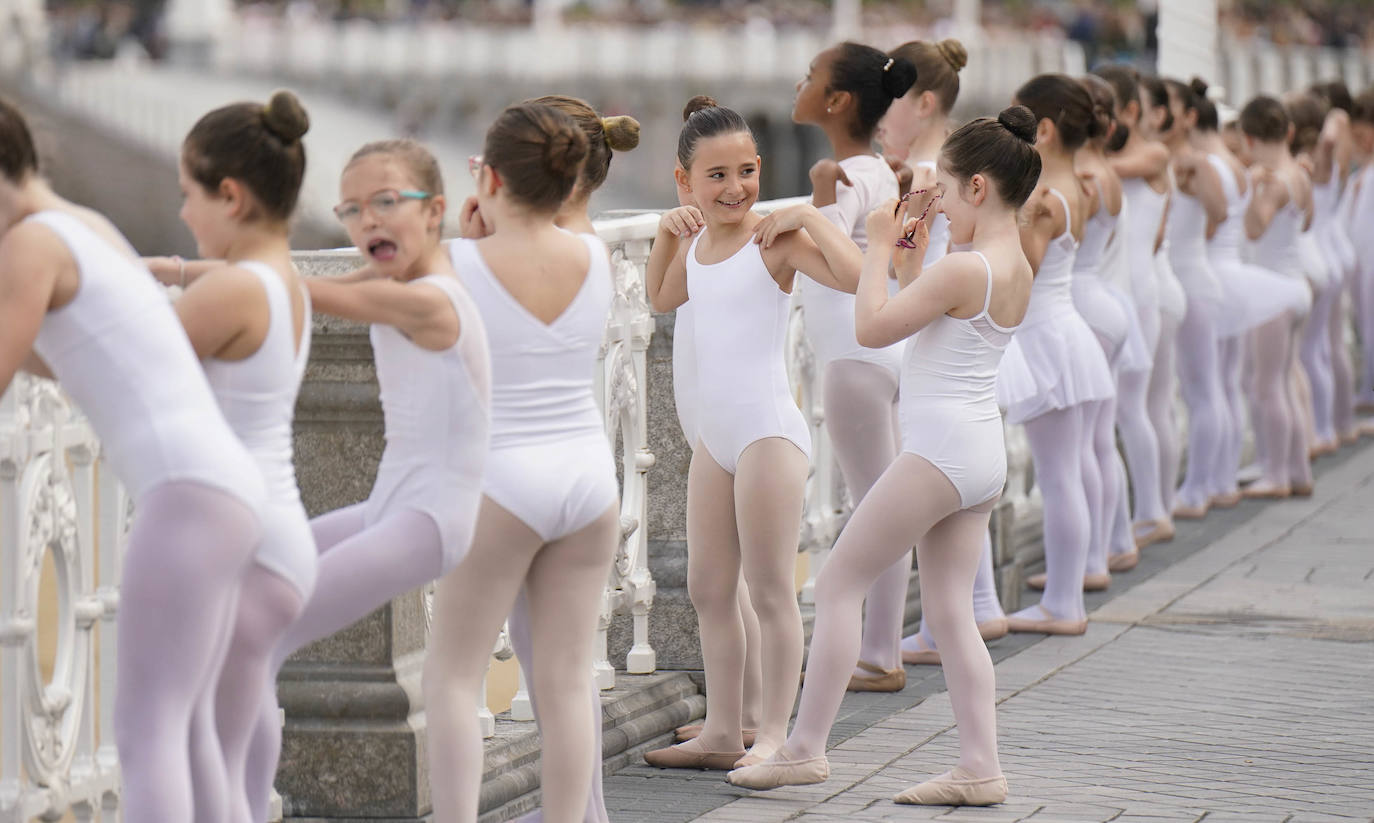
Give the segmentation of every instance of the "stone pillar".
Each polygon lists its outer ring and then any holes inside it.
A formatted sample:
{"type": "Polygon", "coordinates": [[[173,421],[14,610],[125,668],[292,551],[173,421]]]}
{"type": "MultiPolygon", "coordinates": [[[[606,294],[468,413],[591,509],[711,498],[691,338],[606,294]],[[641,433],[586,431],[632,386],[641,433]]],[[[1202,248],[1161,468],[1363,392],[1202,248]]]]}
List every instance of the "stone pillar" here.
{"type": "Polygon", "coordinates": [[[1216,0],[1161,0],[1159,8],[1157,73],[1163,76],[1178,78],[1186,82],[1193,76],[1199,76],[1213,83],[1218,77],[1218,9],[1216,0]]]}
{"type": "MultiPolygon", "coordinates": [[[[286,818],[365,818],[398,821],[423,819],[430,809],[425,726],[420,681],[426,637],[426,616],[423,595],[417,590],[394,600],[340,633],[304,648],[287,662],[277,686],[286,717],[282,757],[276,783],[286,818]]],[[[383,446],[383,424],[371,351],[365,325],[316,316],[312,352],[296,412],[295,442],[298,477],[305,505],[312,516],[362,500],[368,495],[383,446]]],[[[324,252],[296,256],[302,273],[310,275],[347,271],[361,262],[352,253],[324,252]]]]}
{"type": "Polygon", "coordinates": [[[174,60],[203,67],[213,63],[215,46],[220,35],[233,21],[232,0],[168,0],[165,11],[164,24],[174,60]]]}

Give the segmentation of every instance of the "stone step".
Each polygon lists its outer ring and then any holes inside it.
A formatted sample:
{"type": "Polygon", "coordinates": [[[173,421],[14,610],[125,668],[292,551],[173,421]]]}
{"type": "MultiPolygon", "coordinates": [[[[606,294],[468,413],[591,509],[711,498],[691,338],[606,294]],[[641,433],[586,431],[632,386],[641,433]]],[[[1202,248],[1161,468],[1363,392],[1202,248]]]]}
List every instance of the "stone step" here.
{"type": "MultiPolygon", "coordinates": [[[[632,762],[638,762],[644,751],[666,744],[675,728],[705,714],[705,698],[697,683],[687,672],[659,672],[651,675],[618,674],[615,689],[602,692],[603,768],[608,775],[632,762]]],[[[496,736],[486,741],[479,823],[498,823],[516,818],[539,806],[540,758],[541,745],[535,722],[513,722],[507,713],[497,716],[496,736]]]]}

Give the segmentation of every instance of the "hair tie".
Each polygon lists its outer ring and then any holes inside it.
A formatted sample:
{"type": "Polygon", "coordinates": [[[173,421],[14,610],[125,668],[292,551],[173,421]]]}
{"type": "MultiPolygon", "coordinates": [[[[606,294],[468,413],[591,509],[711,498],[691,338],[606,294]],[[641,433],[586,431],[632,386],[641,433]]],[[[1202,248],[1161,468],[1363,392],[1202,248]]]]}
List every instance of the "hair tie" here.
{"type": "Polygon", "coordinates": [[[610,141],[610,130],[611,118],[603,117],[600,120],[600,124],[603,131],[603,139],[609,147],[610,141]]]}
{"type": "Polygon", "coordinates": [[[894,64],[894,58],[889,57],[886,62],[883,68],[883,72],[887,72],[894,64]]]}

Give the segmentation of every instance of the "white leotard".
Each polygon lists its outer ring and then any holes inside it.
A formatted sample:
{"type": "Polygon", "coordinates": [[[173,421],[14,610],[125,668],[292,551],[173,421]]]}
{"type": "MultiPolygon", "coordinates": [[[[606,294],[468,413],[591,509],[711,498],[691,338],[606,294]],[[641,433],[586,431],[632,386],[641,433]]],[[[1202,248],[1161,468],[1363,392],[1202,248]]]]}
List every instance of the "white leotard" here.
{"type": "Polygon", "coordinates": [[[487,462],[492,400],[491,367],[485,324],[463,282],[444,274],[430,274],[413,281],[437,287],[451,301],[460,322],[459,339],[447,349],[435,351],[418,346],[392,325],[372,324],[371,337],[385,422],[386,444],[375,482],[365,507],[365,523],[370,526],[395,510],[411,509],[428,515],[435,522],[442,542],[443,568],[445,572],[459,563],[470,548],[487,462]]]}
{"type": "Polygon", "coordinates": [[[1348,185],[1351,191],[1347,213],[1347,233],[1355,249],[1359,276],[1366,279],[1374,276],[1374,233],[1369,227],[1374,224],[1374,163],[1368,163],[1350,178],[1348,185]]]}
{"type": "Polygon", "coordinates": [[[792,395],[785,366],[785,347],[790,297],[779,288],[764,262],[760,246],[749,240],[727,260],[709,265],[697,262],[697,248],[705,229],[693,241],[686,255],[687,282],[695,323],[692,341],[698,376],[698,421],[700,441],[720,466],[733,475],[741,454],[752,443],[765,437],[782,437],[791,441],[809,457],[811,444],[808,426],[792,395]]]}
{"type": "Polygon", "coordinates": [[[1280,276],[1269,270],[1246,263],[1243,256],[1246,241],[1244,215],[1250,204],[1253,188],[1248,186],[1243,195],[1233,171],[1223,158],[1216,155],[1208,156],[1220,176],[1228,207],[1228,218],[1221,223],[1207,245],[1208,256],[1220,286],[1224,310],[1216,313],[1218,336],[1225,339],[1250,331],[1288,310],[1302,311],[1305,290],[1293,279],[1280,276]]]}
{"type": "Polygon", "coordinates": [[[1302,316],[1311,310],[1311,290],[1307,287],[1306,266],[1300,252],[1299,241],[1303,217],[1292,197],[1291,190],[1289,199],[1274,215],[1265,232],[1249,245],[1249,258],[1252,262],[1293,280],[1303,286],[1304,299],[1299,308],[1302,316]]]}
{"type": "Polygon", "coordinates": [[[1325,184],[1315,184],[1313,189],[1314,207],[1313,227],[1318,233],[1319,244],[1326,255],[1332,272],[1343,279],[1356,265],[1355,251],[1342,220],[1343,195],[1339,169],[1333,169],[1331,177],[1325,184]]]}
{"type": "Polygon", "coordinates": [[[1103,274],[1102,270],[1107,244],[1120,225],[1119,216],[1110,215],[1103,201],[1096,213],[1089,217],[1083,228],[1083,236],[1074,259],[1072,282],[1072,294],[1075,307],[1105,346],[1109,361],[1114,370],[1131,372],[1149,370],[1152,359],[1133,307],[1125,295],[1119,293],[1103,274]]]}
{"type": "Polygon", "coordinates": [[[1206,233],[1208,218],[1205,208],[1199,199],[1176,188],[1168,213],[1166,232],[1169,242],[1169,259],[1173,272],[1181,283],[1190,305],[1218,306],[1221,299],[1220,287],[1207,259],[1206,244],[1206,233]]]}
{"type": "Polygon", "coordinates": [[[213,397],[207,379],[166,296],[130,248],[115,248],[82,220],[64,212],[46,210],[27,219],[51,230],[69,249],[81,277],[77,293],[69,303],[46,314],[33,347],[88,418],[101,441],[103,455],[135,501],[157,485],[175,481],[192,481],[227,492],[259,512],[265,499],[262,476],[245,448],[235,437],[213,397]]]}
{"type": "Polygon", "coordinates": [[[1074,306],[1072,295],[1072,273],[1077,244],[1070,230],[1072,219],[1067,200],[1057,190],[1049,189],[1064,205],[1067,226],[1063,234],[1051,241],[1035,275],[1026,314],[1004,356],[996,384],[997,402],[1006,409],[1008,422],[1019,424],[1053,411],[1115,396],[1115,385],[1105,356],[1093,333],[1074,306]]]}
{"type": "Polygon", "coordinates": [[[1131,289],[1151,351],[1157,344],[1160,305],[1159,280],[1153,263],[1155,242],[1168,200],[1168,194],[1154,191],[1143,178],[1122,179],[1122,187],[1124,201],[1126,253],[1129,263],[1131,289]]]}
{"type": "Polygon", "coordinates": [[[1006,459],[1002,422],[995,389],[1000,362],[1016,328],[1001,327],[988,314],[991,301],[992,269],[985,255],[974,250],[987,270],[987,292],[982,310],[972,318],[964,319],[944,314],[907,341],[903,362],[899,407],[903,450],[926,458],[946,475],[959,493],[962,507],[969,508],[996,498],[1002,492],[1006,477],[1006,459]]]}
{"type": "Polygon", "coordinates": [[[680,305],[675,312],[673,336],[672,359],[674,400],[679,423],[685,440],[690,448],[695,448],[700,431],[697,420],[697,379],[694,346],[695,322],[691,301],[680,305]]]}
{"type": "MultiPolygon", "coordinates": [[[[896,375],[901,368],[902,350],[900,343],[876,350],[861,346],[856,339],[854,315],[855,295],[836,290],[801,277],[797,282],[807,338],[821,367],[837,359],[859,360],[880,365],[896,375]]],[[[858,155],[839,162],[853,185],[836,184],[836,203],[820,208],[820,212],[852,238],[862,251],[867,249],[866,217],[873,209],[899,195],[896,174],[884,159],[871,155],[858,155]]],[[[895,294],[896,280],[891,280],[889,291],[895,294]]]]}
{"type": "Polygon", "coordinates": [[[292,584],[306,601],[313,590],[317,569],[317,549],[300,496],[293,461],[292,424],[297,397],[311,348],[310,300],[303,288],[304,324],[297,347],[290,297],[280,276],[268,265],[254,261],[240,261],[234,265],[253,273],[261,282],[269,307],[269,326],[263,341],[256,351],[242,360],[207,359],[203,364],[210,386],[229,425],[252,456],[264,477],[268,498],[263,514],[263,536],[255,555],[255,561],[292,584]]]}
{"type": "Polygon", "coordinates": [[[485,320],[490,335],[493,369],[491,450],[483,492],[549,542],[581,530],[602,515],[618,498],[613,456],[595,394],[597,359],[614,293],[607,247],[594,235],[577,235],[588,248],[589,266],[580,289],[562,313],[550,324],[543,323],[511,295],[486,263],[475,240],[454,240],[450,245],[453,262],[485,320]]]}

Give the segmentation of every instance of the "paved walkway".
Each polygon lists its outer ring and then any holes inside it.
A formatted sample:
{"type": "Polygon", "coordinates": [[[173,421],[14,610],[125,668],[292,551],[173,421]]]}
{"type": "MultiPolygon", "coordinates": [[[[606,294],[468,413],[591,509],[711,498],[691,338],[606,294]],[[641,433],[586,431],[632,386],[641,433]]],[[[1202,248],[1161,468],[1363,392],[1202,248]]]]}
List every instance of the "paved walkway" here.
{"type": "Polygon", "coordinates": [[[1007,804],[987,809],[897,806],[891,795],[952,765],[958,755],[952,713],[938,676],[924,673],[898,696],[850,695],[831,743],[832,778],[826,784],[757,794],[729,787],[718,773],[688,774],[631,766],[608,779],[605,793],[617,821],[744,823],[906,820],[1158,823],[1177,821],[1272,823],[1374,820],[1374,448],[1365,447],[1322,464],[1314,498],[1266,505],[1251,502],[1184,528],[1173,546],[1147,550],[1147,562],[1113,586],[1119,593],[1093,601],[1089,633],[1078,638],[1012,639],[1011,650],[996,642],[1002,763],[1012,791],[1007,804]]]}

